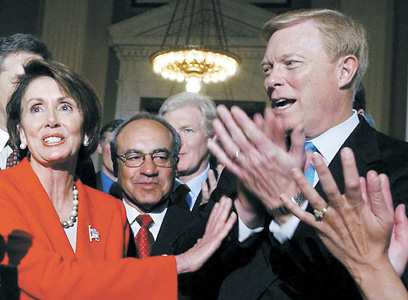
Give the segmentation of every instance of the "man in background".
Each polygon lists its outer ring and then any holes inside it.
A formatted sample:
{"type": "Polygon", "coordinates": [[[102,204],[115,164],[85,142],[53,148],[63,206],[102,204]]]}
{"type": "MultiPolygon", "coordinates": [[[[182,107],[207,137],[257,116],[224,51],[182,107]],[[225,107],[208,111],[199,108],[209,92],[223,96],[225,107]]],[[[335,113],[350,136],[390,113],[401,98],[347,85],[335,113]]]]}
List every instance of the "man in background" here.
{"type": "MultiPolygon", "coordinates": [[[[181,140],[181,149],[179,155],[179,160],[177,170],[177,178],[176,189],[188,187],[186,199],[186,207],[195,215],[198,213],[203,194],[202,189],[202,184],[205,184],[209,176],[215,179],[214,172],[217,166],[210,166],[210,153],[207,147],[208,140],[215,139],[212,122],[217,116],[215,104],[210,98],[206,96],[188,92],[185,92],[175,95],[167,99],[160,108],[159,113],[166,121],[174,127],[180,136],[181,140]]],[[[215,188],[213,183],[212,189],[215,188]]]]}
{"type": "Polygon", "coordinates": [[[359,114],[365,117],[366,121],[374,128],[375,128],[375,122],[373,118],[366,109],[366,95],[364,87],[362,83],[360,83],[353,101],[353,107],[357,112],[359,114]]]}
{"type": "Polygon", "coordinates": [[[111,121],[102,127],[100,134],[99,144],[97,150],[101,157],[102,163],[101,170],[96,174],[97,184],[97,189],[108,194],[112,184],[117,181],[117,179],[113,171],[113,165],[111,157],[111,150],[110,145],[111,137],[114,131],[123,121],[122,119],[116,119],[111,121]]]}

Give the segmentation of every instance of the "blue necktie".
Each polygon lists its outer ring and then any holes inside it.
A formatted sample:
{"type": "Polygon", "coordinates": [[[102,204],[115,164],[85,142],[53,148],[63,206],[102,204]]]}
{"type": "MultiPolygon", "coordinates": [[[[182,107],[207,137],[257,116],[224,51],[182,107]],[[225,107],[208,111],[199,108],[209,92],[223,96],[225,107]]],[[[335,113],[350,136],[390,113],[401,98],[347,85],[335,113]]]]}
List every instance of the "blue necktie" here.
{"type": "MultiPolygon", "coordinates": [[[[315,168],[313,164],[309,164],[311,165],[305,170],[304,174],[309,183],[313,186],[314,180],[314,178],[315,168]]],[[[313,143],[309,141],[308,140],[305,144],[305,151],[310,150],[311,150],[314,152],[318,151],[317,150],[317,149],[313,143]]]]}

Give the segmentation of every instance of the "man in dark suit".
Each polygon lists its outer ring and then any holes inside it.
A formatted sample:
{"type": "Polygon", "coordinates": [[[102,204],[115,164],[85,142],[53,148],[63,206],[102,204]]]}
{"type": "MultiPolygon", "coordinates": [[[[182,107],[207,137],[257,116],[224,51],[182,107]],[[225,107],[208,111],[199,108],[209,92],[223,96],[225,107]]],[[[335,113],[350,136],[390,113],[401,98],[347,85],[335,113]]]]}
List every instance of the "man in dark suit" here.
{"type": "Polygon", "coordinates": [[[297,167],[305,170],[305,175],[310,173],[310,181],[325,199],[317,174],[308,162],[309,152],[320,152],[335,179],[341,193],[344,193],[344,180],[340,160],[340,149],[347,146],[354,151],[360,176],[366,176],[367,170],[375,170],[389,176],[394,205],[405,203],[408,191],[408,145],[378,132],[352,109],[352,101],[368,65],[368,54],[366,33],[363,27],[341,13],[324,9],[291,12],[277,16],[264,25],[262,36],[268,45],[262,64],[265,75],[265,88],[271,102],[271,108],[266,109],[264,118],[259,116],[252,122],[240,108],[232,108],[230,113],[224,106],[217,109],[220,119],[213,124],[224,149],[210,141],[209,148],[226,167],[235,174],[245,187],[257,197],[239,197],[235,204],[241,223],[251,230],[259,227],[263,231],[250,237],[242,246],[235,265],[225,277],[221,286],[219,295],[221,299],[322,299],[360,299],[359,292],[347,271],[331,254],[318,237],[314,229],[301,222],[283,207],[280,197],[284,192],[304,209],[311,210],[318,220],[324,218],[325,213],[330,213],[330,208],[320,207],[313,211],[291,176],[291,169],[297,167]],[[259,202],[263,204],[265,215],[254,209],[259,207],[259,202]],[[312,146],[306,155],[305,140],[312,146]]]}
{"type": "Polygon", "coordinates": [[[202,200],[202,184],[206,184],[208,177],[213,175],[211,172],[216,172],[216,166],[210,165],[210,153],[207,147],[207,143],[209,139],[215,139],[212,125],[212,121],[217,117],[216,108],[214,102],[208,97],[194,93],[186,92],[174,95],[166,100],[161,107],[159,113],[166,121],[174,127],[180,136],[181,140],[181,144],[175,189],[180,185],[186,185],[190,190],[186,197],[186,208],[189,208],[193,215],[197,217],[202,200]]]}
{"type": "Polygon", "coordinates": [[[114,132],[111,139],[111,151],[114,173],[118,178],[118,182],[121,192],[121,196],[126,209],[128,220],[130,224],[135,242],[130,244],[129,256],[141,257],[168,254],[174,254],[174,243],[180,233],[190,225],[191,215],[188,210],[176,203],[178,199],[171,199],[170,195],[174,184],[178,158],[177,155],[181,146],[180,138],[175,129],[161,118],[141,113],[120,124],[114,132]],[[146,229],[148,244],[148,253],[142,251],[143,244],[138,237],[142,233],[144,225],[139,223],[141,215],[152,220],[146,229]]]}

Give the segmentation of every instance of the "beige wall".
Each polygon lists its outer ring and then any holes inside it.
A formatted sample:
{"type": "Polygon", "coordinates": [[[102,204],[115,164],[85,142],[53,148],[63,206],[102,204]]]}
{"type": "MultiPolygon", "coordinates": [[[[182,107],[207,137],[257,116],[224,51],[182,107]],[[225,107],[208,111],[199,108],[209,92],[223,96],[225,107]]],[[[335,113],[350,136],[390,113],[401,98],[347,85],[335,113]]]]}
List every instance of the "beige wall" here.
{"type": "Polygon", "coordinates": [[[369,58],[370,64],[363,82],[366,91],[367,101],[367,110],[371,113],[376,123],[377,128],[383,132],[389,132],[390,104],[392,55],[392,51],[393,12],[393,8],[392,1],[377,1],[367,0],[351,1],[341,1],[342,5],[341,10],[346,14],[361,22],[367,30],[369,35],[369,58]]]}
{"type": "Polygon", "coordinates": [[[392,51],[393,9],[392,1],[352,0],[314,0],[311,5],[315,8],[321,8],[325,7],[339,9],[345,14],[362,23],[368,32],[369,36],[369,67],[363,81],[366,92],[367,102],[367,110],[373,117],[375,121],[377,129],[385,133],[389,133],[390,116],[389,115],[391,102],[390,101],[391,81],[392,51]]]}

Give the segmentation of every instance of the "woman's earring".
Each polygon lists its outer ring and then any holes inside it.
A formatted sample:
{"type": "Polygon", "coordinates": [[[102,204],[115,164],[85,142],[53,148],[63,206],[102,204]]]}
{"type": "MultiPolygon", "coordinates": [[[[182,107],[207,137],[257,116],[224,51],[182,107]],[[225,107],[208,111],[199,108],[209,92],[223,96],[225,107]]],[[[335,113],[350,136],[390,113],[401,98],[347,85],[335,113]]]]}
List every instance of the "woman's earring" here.
{"type": "Polygon", "coordinates": [[[86,138],[83,142],[83,144],[85,147],[89,146],[89,140],[87,139],[86,138]]]}
{"type": "Polygon", "coordinates": [[[19,148],[20,146],[21,151],[22,150],[26,149],[27,145],[25,143],[21,142],[19,148]]]}

